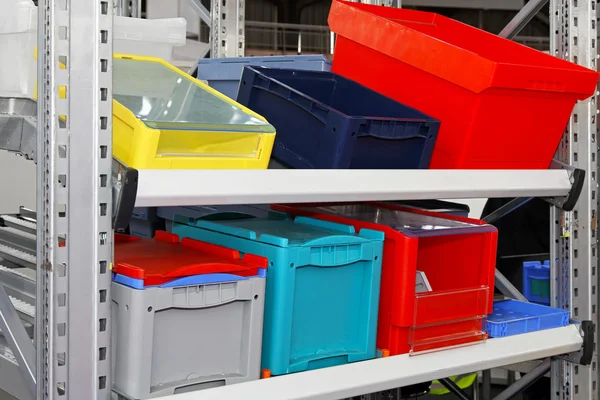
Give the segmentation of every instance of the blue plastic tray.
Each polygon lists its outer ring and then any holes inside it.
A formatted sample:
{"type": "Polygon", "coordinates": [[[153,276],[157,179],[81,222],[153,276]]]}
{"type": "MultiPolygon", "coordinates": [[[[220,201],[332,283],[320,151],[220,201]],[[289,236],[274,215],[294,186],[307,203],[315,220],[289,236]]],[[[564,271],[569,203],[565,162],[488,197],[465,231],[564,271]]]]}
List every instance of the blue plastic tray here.
{"type": "Polygon", "coordinates": [[[272,156],[292,168],[349,169],[415,169],[428,167],[440,124],[438,121],[343,77],[329,72],[304,71],[285,69],[275,69],[246,66],[244,70],[238,94],[237,101],[265,117],[278,130],[272,156]]]}
{"type": "Polygon", "coordinates": [[[174,222],[172,232],[182,237],[189,237],[235,249],[241,252],[263,256],[269,258],[263,339],[262,368],[270,370],[274,376],[370,359],[376,357],[376,333],[384,233],[365,229],[356,234],[353,227],[304,217],[292,219],[286,214],[272,214],[268,218],[219,221],[193,220],[185,219],[183,223],[174,222]]]}
{"type": "Polygon", "coordinates": [[[231,98],[235,100],[237,96],[240,81],[244,65],[263,66],[273,68],[292,68],[300,70],[331,71],[331,62],[323,55],[298,55],[296,56],[278,56],[256,57],[218,58],[206,58],[199,61],[197,77],[198,79],[207,81],[210,86],[231,98]]]}
{"type": "Polygon", "coordinates": [[[569,313],[568,311],[531,303],[527,303],[513,300],[494,302],[493,313],[488,316],[486,325],[487,331],[490,337],[503,337],[521,334],[565,326],[569,324],[569,313]]]}
{"type": "Polygon", "coordinates": [[[550,263],[548,259],[543,264],[539,261],[531,261],[523,262],[523,294],[529,301],[540,304],[550,305],[550,263]]]}

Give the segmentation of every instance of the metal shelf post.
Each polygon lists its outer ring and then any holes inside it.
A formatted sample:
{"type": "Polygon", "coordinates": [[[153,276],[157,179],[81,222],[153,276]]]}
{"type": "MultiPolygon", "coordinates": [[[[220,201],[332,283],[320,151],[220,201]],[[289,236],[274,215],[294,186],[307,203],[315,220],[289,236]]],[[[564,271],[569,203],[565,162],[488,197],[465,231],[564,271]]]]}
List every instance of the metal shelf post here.
{"type": "Polygon", "coordinates": [[[112,114],[112,7],[108,0],[48,0],[39,3],[38,72],[40,86],[38,108],[38,153],[37,196],[38,236],[36,325],[37,369],[37,399],[108,399],[110,395],[110,265],[112,260],[111,194],[112,114]]]}
{"type": "Polygon", "coordinates": [[[211,17],[212,21],[211,28],[211,58],[236,57],[243,57],[245,53],[245,0],[211,0],[211,17]]]}
{"type": "MultiPolygon", "coordinates": [[[[596,120],[598,111],[596,102],[597,94],[590,99],[577,103],[557,153],[558,160],[587,172],[585,184],[575,209],[571,212],[561,212],[554,206],[551,211],[552,305],[570,310],[572,318],[578,320],[590,320],[597,324],[598,312],[598,283],[597,228],[596,223],[598,206],[597,159],[598,151],[596,142],[597,126],[596,120]]],[[[550,0],[551,50],[554,55],[591,69],[597,70],[597,19],[596,0],[550,0]]],[[[598,356],[594,346],[594,356],[590,366],[575,365],[564,361],[555,361],[552,366],[552,395],[554,399],[598,400],[598,356]]]]}

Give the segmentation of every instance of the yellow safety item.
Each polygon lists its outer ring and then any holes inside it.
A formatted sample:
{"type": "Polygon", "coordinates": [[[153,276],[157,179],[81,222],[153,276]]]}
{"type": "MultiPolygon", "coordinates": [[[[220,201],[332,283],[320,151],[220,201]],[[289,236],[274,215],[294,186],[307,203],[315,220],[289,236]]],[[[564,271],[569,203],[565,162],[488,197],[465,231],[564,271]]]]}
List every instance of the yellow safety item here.
{"type": "MultiPolygon", "coordinates": [[[[472,386],[476,382],[477,378],[477,373],[470,374],[450,377],[449,379],[453,381],[457,386],[464,390],[472,386]]],[[[450,393],[439,381],[435,380],[431,384],[430,394],[435,395],[444,395],[450,393]]]]}

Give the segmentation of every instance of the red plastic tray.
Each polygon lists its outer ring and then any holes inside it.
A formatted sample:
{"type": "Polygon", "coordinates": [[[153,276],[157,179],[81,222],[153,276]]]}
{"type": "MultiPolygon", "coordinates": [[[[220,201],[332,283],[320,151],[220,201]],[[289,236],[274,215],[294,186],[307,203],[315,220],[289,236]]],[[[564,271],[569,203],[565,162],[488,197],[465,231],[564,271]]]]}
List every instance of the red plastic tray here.
{"type": "Polygon", "coordinates": [[[444,233],[430,231],[419,233],[370,222],[325,213],[333,204],[273,205],[273,209],[296,215],[302,215],[354,226],[357,231],[364,228],[383,231],[385,235],[378,325],[377,348],[390,350],[390,355],[427,351],[485,340],[484,327],[484,318],[492,310],[497,237],[497,230],[483,221],[412,209],[381,203],[365,203],[375,208],[404,212],[415,217],[436,218],[437,222],[444,221],[469,224],[468,229],[449,229],[444,233]],[[416,271],[424,271],[434,291],[426,293],[415,293],[416,271]]]}
{"type": "Polygon", "coordinates": [[[161,231],[157,231],[154,239],[142,239],[125,235],[115,234],[115,249],[113,273],[144,281],[144,286],[160,285],[178,278],[196,275],[220,273],[226,273],[245,277],[259,275],[258,269],[267,269],[268,262],[266,258],[248,254],[242,258],[238,251],[188,238],[184,238],[181,243],[177,235],[161,231]]]}
{"type": "Polygon", "coordinates": [[[333,0],[328,23],[337,36],[332,71],[353,80],[404,104],[417,109],[441,121],[441,125],[429,168],[447,169],[544,169],[549,167],[576,101],[590,97],[596,89],[598,73],[437,14],[333,0]]]}

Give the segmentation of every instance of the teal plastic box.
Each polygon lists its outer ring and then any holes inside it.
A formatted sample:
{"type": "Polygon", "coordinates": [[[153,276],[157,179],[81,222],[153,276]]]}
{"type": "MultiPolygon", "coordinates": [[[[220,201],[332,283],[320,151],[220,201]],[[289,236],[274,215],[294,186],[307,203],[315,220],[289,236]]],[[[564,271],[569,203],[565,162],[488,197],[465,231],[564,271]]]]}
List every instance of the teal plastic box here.
{"type": "Polygon", "coordinates": [[[257,218],[230,220],[209,221],[177,218],[172,231],[181,237],[188,237],[228,247],[242,252],[263,256],[269,259],[265,305],[265,316],[263,334],[262,368],[270,370],[272,375],[280,375],[360,361],[376,357],[376,333],[379,299],[384,233],[366,229],[356,233],[353,227],[304,217],[292,218],[286,214],[271,213],[268,218],[257,218]]]}

